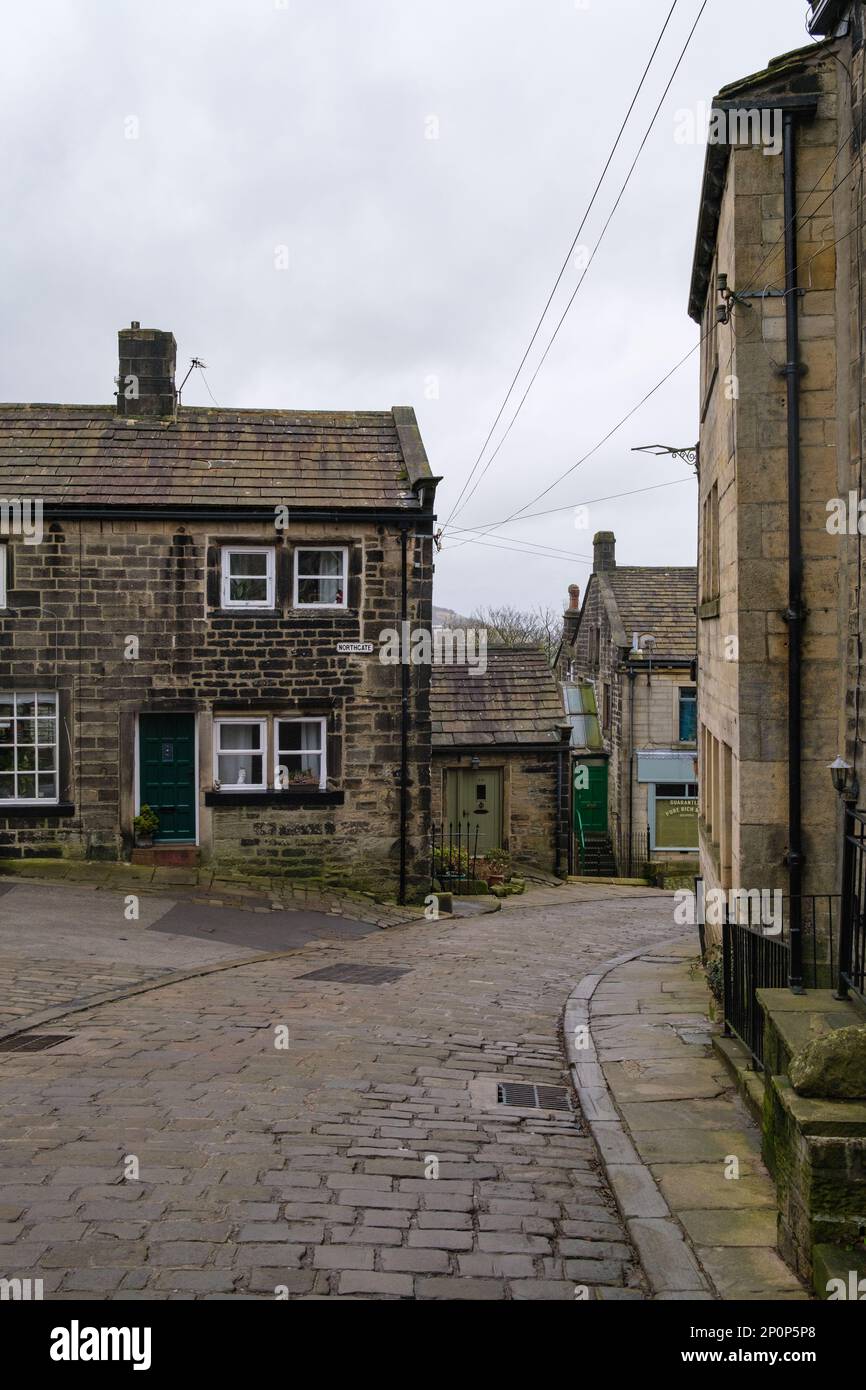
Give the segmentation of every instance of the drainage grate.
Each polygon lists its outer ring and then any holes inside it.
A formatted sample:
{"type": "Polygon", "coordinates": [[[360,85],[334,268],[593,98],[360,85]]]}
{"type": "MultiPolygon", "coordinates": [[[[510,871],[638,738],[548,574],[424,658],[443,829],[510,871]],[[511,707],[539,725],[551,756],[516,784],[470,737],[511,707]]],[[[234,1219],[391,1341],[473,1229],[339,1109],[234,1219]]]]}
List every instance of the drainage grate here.
{"type": "Polygon", "coordinates": [[[344,964],[325,967],[297,978],[321,980],[333,982],[376,985],[394,982],[402,976],[410,972],[409,968],[389,966],[377,966],[361,964],[344,964]]]}
{"type": "Polygon", "coordinates": [[[524,1083],[497,1083],[497,1102],[502,1105],[520,1108],[535,1108],[551,1110],[569,1111],[571,1107],[568,1091],[565,1087],[524,1083]]]}
{"type": "Polygon", "coordinates": [[[0,1040],[0,1052],[35,1052],[52,1048],[69,1040],[74,1035],[58,1035],[20,1034],[0,1040]]]}

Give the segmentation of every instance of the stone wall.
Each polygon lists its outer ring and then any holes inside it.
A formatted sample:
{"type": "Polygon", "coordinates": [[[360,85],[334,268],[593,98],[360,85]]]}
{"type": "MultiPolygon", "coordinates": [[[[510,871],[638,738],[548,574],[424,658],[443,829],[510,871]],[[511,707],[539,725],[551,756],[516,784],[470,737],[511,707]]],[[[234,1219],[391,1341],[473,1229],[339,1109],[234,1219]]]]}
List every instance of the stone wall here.
{"type": "MultiPolygon", "coordinates": [[[[787,796],[787,449],[785,362],[785,301],[783,297],[756,299],[733,309],[733,323],[712,328],[719,272],[738,292],[784,286],[782,156],[769,156],[759,147],[738,147],[730,153],[703,332],[711,334],[701,359],[700,552],[707,540],[707,505],[714,487],[718,496],[719,593],[710,593],[703,574],[699,594],[699,703],[702,805],[701,870],[708,887],[786,888],[787,796]],[[713,781],[720,804],[710,828],[713,781]],[[719,758],[718,778],[707,757],[719,758]]],[[[839,555],[826,527],[826,501],[837,494],[837,325],[836,228],[833,215],[833,156],[838,143],[836,94],[839,66],[831,55],[816,53],[808,85],[822,94],[816,119],[798,122],[797,190],[799,275],[805,291],[800,300],[802,445],[801,458],[805,620],[802,694],[804,893],[828,892],[837,889],[837,806],[826,767],[838,753],[838,711],[844,703],[844,666],[839,625],[839,555]]]]}
{"type": "MultiPolygon", "coordinates": [[[[0,688],[60,690],[63,749],[61,799],[73,804],[75,814],[49,819],[29,813],[0,816],[0,856],[66,855],[117,858],[130,850],[135,803],[135,715],[141,712],[194,712],[199,732],[199,837],[203,858],[341,881],[372,880],[393,890],[398,860],[401,666],[378,661],[379,633],[400,624],[400,539],[396,531],[370,522],[335,528],[295,521],[285,534],[262,522],[177,523],[154,521],[95,520],[54,522],[38,547],[11,540],[9,605],[0,615],[0,688]],[[327,717],[329,791],[342,793],[342,804],[317,805],[315,792],[298,806],[207,804],[213,797],[212,722],[215,715],[245,713],[327,717]],[[220,610],[219,547],[224,544],[276,545],[277,606],[273,612],[220,610]],[[292,548],[300,543],[350,546],[348,609],[305,611],[292,608],[292,548]],[[372,656],[338,656],[336,642],[365,640],[376,644],[372,656]]],[[[430,667],[418,665],[411,672],[409,861],[414,879],[422,881],[429,833],[430,667]]],[[[410,619],[429,629],[432,598],[432,540],[409,536],[410,619]]]]}

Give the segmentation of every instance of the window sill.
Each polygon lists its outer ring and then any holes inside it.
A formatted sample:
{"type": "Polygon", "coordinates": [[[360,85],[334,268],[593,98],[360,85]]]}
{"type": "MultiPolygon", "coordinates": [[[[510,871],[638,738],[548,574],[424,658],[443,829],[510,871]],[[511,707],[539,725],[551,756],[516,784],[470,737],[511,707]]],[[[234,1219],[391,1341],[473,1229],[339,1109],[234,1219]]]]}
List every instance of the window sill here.
{"type": "Polygon", "coordinates": [[[313,807],[344,804],[346,794],[341,790],[329,790],[323,791],[313,789],[302,791],[227,792],[211,791],[205,793],[205,805],[210,807],[219,806],[263,806],[269,808],[313,808],[313,807]]]}
{"type": "Polygon", "coordinates": [[[698,617],[703,620],[719,617],[720,613],[720,598],[716,597],[705,601],[698,606],[698,617]]]}
{"type": "Polygon", "coordinates": [[[208,618],[225,618],[242,616],[255,617],[269,616],[284,621],[325,616],[342,617],[357,620],[361,611],[357,608],[335,606],[305,607],[252,606],[247,608],[237,607],[227,608],[217,604],[208,610],[208,618]]]}
{"type": "Polygon", "coordinates": [[[38,820],[49,818],[73,817],[76,813],[74,804],[62,802],[42,805],[28,804],[0,803],[0,818],[7,818],[38,820]]]}

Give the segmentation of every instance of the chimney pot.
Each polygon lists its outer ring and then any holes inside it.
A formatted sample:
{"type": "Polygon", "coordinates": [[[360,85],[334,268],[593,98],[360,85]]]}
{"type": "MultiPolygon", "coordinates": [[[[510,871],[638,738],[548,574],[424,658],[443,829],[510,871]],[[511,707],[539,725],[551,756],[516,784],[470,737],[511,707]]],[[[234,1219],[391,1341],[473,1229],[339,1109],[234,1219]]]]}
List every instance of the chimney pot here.
{"type": "Polygon", "coordinates": [[[132,321],[131,327],[118,332],[118,352],[119,366],[116,399],[116,413],[122,417],[171,418],[176,414],[177,398],[175,380],[176,358],[176,342],[172,332],[141,328],[138,321],[132,321]]]}
{"type": "Polygon", "coordinates": [[[573,643],[576,634],[580,613],[580,587],[574,583],[569,586],[569,603],[563,615],[563,639],[569,643],[573,643]]]}

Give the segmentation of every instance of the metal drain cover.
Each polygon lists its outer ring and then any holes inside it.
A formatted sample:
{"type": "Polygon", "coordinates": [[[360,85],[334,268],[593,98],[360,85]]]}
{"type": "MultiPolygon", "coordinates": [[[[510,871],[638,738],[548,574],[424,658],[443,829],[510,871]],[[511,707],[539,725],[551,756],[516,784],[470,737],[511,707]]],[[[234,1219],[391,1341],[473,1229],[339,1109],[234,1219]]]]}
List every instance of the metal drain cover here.
{"type": "Polygon", "coordinates": [[[531,1108],[565,1111],[571,1111],[571,1106],[567,1088],[549,1085],[538,1085],[526,1083],[500,1082],[497,1086],[497,1104],[526,1109],[531,1108]]]}
{"type": "Polygon", "coordinates": [[[69,1040],[74,1035],[58,1035],[20,1034],[0,1040],[0,1052],[35,1052],[52,1048],[69,1040]]]}
{"type": "Polygon", "coordinates": [[[409,968],[404,968],[393,966],[377,966],[361,964],[338,964],[307,973],[297,978],[346,983],[376,985],[394,982],[402,976],[410,972],[409,968]]]}

